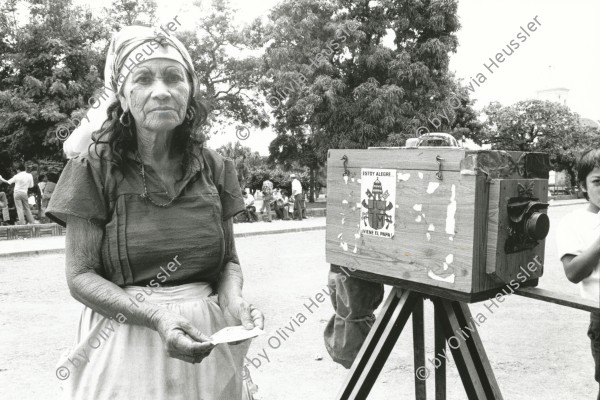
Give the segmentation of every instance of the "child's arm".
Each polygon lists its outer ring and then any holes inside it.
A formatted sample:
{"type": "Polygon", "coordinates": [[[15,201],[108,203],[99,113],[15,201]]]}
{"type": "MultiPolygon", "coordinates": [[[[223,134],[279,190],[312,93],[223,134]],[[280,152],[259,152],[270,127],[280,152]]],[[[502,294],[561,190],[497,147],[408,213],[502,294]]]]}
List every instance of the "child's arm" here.
{"type": "Polygon", "coordinates": [[[596,266],[600,263],[600,235],[588,249],[579,255],[568,254],[564,255],[561,259],[567,277],[571,282],[576,283],[580,282],[591,274],[596,266]]]}

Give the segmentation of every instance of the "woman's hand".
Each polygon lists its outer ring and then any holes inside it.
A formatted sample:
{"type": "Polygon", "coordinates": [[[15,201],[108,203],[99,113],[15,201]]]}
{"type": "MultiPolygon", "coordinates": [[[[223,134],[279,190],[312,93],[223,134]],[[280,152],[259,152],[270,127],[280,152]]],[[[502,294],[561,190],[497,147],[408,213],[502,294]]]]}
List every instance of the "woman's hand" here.
{"type": "Polygon", "coordinates": [[[259,309],[248,303],[242,296],[231,296],[219,295],[218,301],[226,320],[229,325],[238,325],[240,324],[249,330],[257,327],[263,330],[264,326],[264,315],[259,309]]]}
{"type": "Polygon", "coordinates": [[[208,338],[200,332],[185,318],[163,307],[147,302],[137,305],[132,311],[131,306],[131,297],[121,288],[114,283],[107,280],[96,272],[102,268],[101,248],[104,231],[100,226],[93,224],[84,218],[68,215],[67,220],[68,230],[66,240],[66,271],[67,283],[73,297],[96,312],[105,316],[113,316],[122,313],[126,318],[128,324],[143,326],[158,332],[170,357],[193,363],[200,362],[209,355],[214,345],[208,342],[208,338]]]}
{"type": "Polygon", "coordinates": [[[215,345],[209,342],[210,339],[193,326],[188,319],[178,314],[165,309],[156,313],[154,317],[154,327],[159,334],[165,346],[166,351],[170,357],[194,364],[199,363],[210,354],[215,345]]]}

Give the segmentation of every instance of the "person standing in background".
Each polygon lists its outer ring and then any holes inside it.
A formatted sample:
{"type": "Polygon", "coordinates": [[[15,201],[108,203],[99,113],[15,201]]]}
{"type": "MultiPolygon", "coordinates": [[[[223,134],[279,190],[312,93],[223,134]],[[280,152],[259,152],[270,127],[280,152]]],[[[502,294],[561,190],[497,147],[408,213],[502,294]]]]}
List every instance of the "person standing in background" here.
{"type": "Polygon", "coordinates": [[[271,207],[270,203],[272,199],[273,183],[269,179],[268,175],[267,178],[263,183],[262,189],[263,201],[263,206],[261,209],[261,214],[264,209],[266,212],[266,218],[267,216],[266,222],[272,222],[271,211],[271,207]]]}
{"type": "Polygon", "coordinates": [[[38,185],[41,181],[40,176],[40,168],[39,163],[35,158],[31,161],[35,164],[31,168],[31,176],[32,174],[34,184],[32,192],[33,192],[37,209],[37,219],[41,221],[41,205],[42,193],[38,185]]]}
{"type": "Polygon", "coordinates": [[[14,202],[16,207],[19,220],[17,224],[24,225],[27,223],[34,224],[35,222],[30,210],[28,200],[28,189],[35,187],[32,175],[26,172],[24,164],[20,163],[17,166],[17,174],[7,181],[0,175],[0,181],[9,184],[13,184],[15,185],[13,193],[14,202]]]}
{"type": "Polygon", "coordinates": [[[2,211],[2,221],[0,221],[0,225],[7,225],[10,220],[9,210],[8,205],[8,199],[5,193],[6,192],[0,192],[0,208],[2,211]]]}
{"type": "Polygon", "coordinates": [[[43,174],[42,173],[39,177],[38,187],[39,187],[41,193],[43,194],[47,181],[47,176],[43,174]]]}
{"type": "Polygon", "coordinates": [[[304,192],[302,196],[302,215],[301,213],[302,219],[308,219],[306,215],[306,192],[304,192]]]}
{"type": "Polygon", "coordinates": [[[248,168],[247,168],[245,160],[246,156],[244,155],[243,155],[240,160],[236,161],[236,168],[238,181],[240,188],[242,192],[245,190],[247,175],[248,177],[248,168]]]}
{"type": "Polygon", "coordinates": [[[293,219],[296,220],[302,221],[302,187],[300,181],[295,177],[297,176],[293,173],[289,175],[292,180],[292,196],[294,200],[294,206],[293,219]]]}
{"type": "MultiPolygon", "coordinates": [[[[47,176],[43,174],[40,174],[38,179],[39,179],[37,186],[42,196],[43,196],[45,185],[46,187],[47,180],[47,176]]],[[[38,210],[38,218],[41,222],[45,219],[44,208],[42,204],[40,204],[41,206],[38,210]]],[[[40,202],[43,203],[43,201],[40,202]]]]}

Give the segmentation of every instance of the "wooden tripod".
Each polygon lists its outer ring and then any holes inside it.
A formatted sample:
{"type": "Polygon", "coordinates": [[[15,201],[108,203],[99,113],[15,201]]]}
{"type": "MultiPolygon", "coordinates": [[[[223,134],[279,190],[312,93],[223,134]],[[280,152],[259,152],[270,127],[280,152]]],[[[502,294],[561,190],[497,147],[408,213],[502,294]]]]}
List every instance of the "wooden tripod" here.
{"type": "MultiPolygon", "coordinates": [[[[438,357],[435,365],[425,366],[425,357],[423,306],[424,295],[413,291],[394,288],[386,300],[381,313],[365,341],[337,398],[341,400],[361,400],[366,399],[410,316],[412,315],[413,327],[415,382],[416,400],[426,400],[426,380],[430,369],[435,369],[435,400],[446,400],[446,366],[444,357],[438,357]]],[[[469,400],[502,400],[502,396],[480,338],[476,329],[463,329],[471,319],[471,314],[466,303],[428,296],[433,301],[435,313],[435,355],[444,354],[447,340],[469,400]],[[456,334],[462,330],[466,335],[456,334]]]]}

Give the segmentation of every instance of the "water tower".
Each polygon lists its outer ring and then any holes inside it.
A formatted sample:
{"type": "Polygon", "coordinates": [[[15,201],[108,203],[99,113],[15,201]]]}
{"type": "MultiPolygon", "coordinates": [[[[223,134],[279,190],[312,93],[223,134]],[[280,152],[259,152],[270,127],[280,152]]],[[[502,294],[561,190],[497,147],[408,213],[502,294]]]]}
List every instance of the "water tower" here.
{"type": "Polygon", "coordinates": [[[557,102],[566,106],[570,89],[566,87],[565,83],[558,79],[558,75],[555,69],[552,65],[549,65],[547,71],[542,74],[542,83],[540,85],[541,89],[536,91],[536,99],[557,102]]]}

